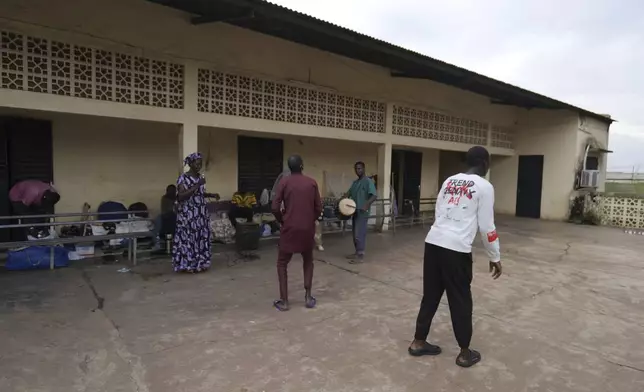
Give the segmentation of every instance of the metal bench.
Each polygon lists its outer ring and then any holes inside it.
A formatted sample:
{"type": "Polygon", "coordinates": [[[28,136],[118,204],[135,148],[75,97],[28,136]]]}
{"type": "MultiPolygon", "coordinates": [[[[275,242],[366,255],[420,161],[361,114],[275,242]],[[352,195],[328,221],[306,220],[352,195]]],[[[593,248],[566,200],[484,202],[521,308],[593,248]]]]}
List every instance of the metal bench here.
{"type": "Polygon", "coordinates": [[[397,217],[396,221],[402,225],[408,224],[410,227],[419,223],[423,225],[427,222],[433,221],[436,202],[436,198],[420,198],[415,200],[409,199],[403,200],[403,204],[411,205],[411,215],[397,217]],[[427,207],[429,208],[422,208],[427,207]]]}
{"type": "MultiPolygon", "coordinates": [[[[48,246],[68,244],[74,244],[121,239],[130,239],[133,241],[128,241],[128,260],[137,265],[138,238],[148,238],[153,236],[153,231],[146,231],[144,232],[137,232],[90,236],[78,236],[62,238],[28,240],[24,241],[0,242],[0,249],[9,249],[32,246],[48,246]]],[[[6,216],[0,217],[0,221],[16,221],[20,222],[25,219],[42,218],[49,219],[51,222],[33,223],[24,223],[0,225],[0,230],[5,229],[39,227],[48,227],[72,225],[90,225],[108,223],[138,222],[145,221],[153,222],[152,219],[133,216],[134,213],[127,212],[128,217],[126,220],[116,219],[100,220],[94,219],[90,219],[78,221],[56,221],[57,218],[90,217],[97,215],[97,213],[71,213],[40,215],[6,216]]],[[[54,269],[54,251],[52,247],[50,254],[50,269],[54,269]]],[[[125,212],[114,212],[112,213],[102,213],[99,215],[123,215],[125,212]]],[[[137,211],[136,214],[145,213],[145,211],[137,211]]]]}
{"type": "Polygon", "coordinates": [[[433,221],[435,212],[436,202],[437,198],[420,198],[419,201],[419,220],[424,227],[426,221],[433,221]],[[427,206],[427,209],[423,209],[422,205],[423,206],[427,206]]]}

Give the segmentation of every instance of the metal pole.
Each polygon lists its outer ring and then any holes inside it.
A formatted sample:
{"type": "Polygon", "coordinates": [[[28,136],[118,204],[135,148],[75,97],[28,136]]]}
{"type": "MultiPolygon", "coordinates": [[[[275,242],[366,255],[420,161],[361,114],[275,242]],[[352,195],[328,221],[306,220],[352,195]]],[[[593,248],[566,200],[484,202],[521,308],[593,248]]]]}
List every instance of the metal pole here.
{"type": "Polygon", "coordinates": [[[51,246],[50,249],[50,270],[54,270],[54,246],[51,246]]]}
{"type": "Polygon", "coordinates": [[[136,266],[137,264],[137,237],[133,237],[132,245],[133,249],[132,253],[133,261],[133,265],[136,266]]]}

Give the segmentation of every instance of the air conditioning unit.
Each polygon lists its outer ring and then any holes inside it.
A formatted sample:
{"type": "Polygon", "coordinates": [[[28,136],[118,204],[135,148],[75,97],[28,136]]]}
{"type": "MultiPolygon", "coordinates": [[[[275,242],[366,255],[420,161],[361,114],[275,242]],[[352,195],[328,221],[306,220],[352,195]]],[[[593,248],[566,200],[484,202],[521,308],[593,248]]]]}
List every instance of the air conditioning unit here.
{"type": "Polygon", "coordinates": [[[581,176],[580,187],[585,188],[597,188],[599,184],[599,178],[600,174],[599,170],[582,170],[581,176]]]}

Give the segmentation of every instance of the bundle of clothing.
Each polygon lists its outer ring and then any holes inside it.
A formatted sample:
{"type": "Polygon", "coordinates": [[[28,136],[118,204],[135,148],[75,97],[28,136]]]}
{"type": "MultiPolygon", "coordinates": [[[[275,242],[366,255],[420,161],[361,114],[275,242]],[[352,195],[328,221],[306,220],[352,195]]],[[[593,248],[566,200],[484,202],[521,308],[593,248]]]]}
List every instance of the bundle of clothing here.
{"type": "MultiPolygon", "coordinates": [[[[97,211],[98,220],[114,220],[118,222],[108,222],[93,224],[91,226],[92,235],[97,236],[112,234],[120,234],[144,232],[151,232],[154,228],[153,223],[145,219],[147,216],[147,206],[143,203],[133,203],[128,210],[122,203],[112,201],[107,201],[100,204],[97,211]],[[135,219],[128,220],[130,216],[135,219]]],[[[125,239],[111,239],[108,244],[113,247],[123,245],[125,239]]]]}
{"type": "Polygon", "coordinates": [[[230,220],[227,216],[223,216],[211,215],[210,220],[210,226],[213,236],[213,241],[216,242],[226,244],[231,244],[235,242],[236,229],[232,224],[230,220]]]}

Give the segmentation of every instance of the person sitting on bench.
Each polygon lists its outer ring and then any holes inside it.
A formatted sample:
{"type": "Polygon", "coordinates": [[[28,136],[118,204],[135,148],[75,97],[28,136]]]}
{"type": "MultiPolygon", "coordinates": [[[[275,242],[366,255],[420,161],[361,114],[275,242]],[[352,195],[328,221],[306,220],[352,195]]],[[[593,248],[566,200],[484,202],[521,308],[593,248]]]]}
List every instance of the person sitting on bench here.
{"type": "Polygon", "coordinates": [[[161,198],[160,207],[162,212],[155,218],[154,225],[154,237],[156,242],[155,249],[160,248],[162,234],[174,234],[174,228],[176,225],[176,212],[175,208],[177,189],[175,185],[171,184],[166,187],[166,192],[161,198]],[[171,222],[175,223],[170,224],[171,222]]]}

